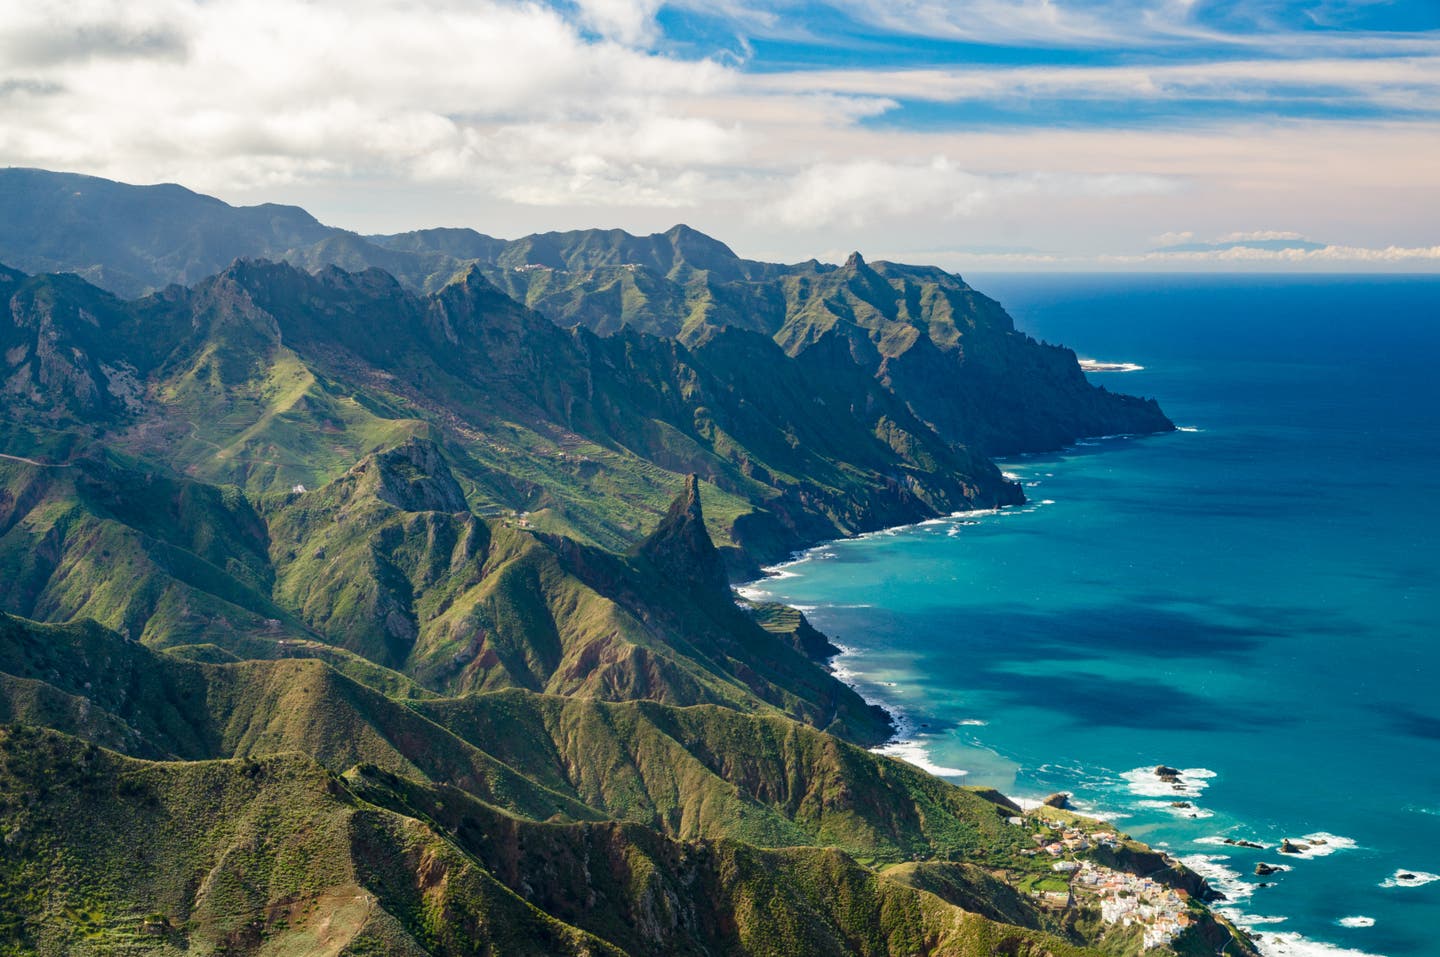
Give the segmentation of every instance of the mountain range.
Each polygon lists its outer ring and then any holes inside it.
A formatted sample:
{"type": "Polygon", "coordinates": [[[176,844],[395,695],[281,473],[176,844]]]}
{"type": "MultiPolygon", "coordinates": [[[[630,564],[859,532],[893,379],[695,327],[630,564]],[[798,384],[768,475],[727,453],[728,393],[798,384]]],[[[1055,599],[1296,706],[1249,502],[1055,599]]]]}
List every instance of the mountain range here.
{"type": "MultiPolygon", "coordinates": [[[[0,838],[0,954],[1132,954],[1139,931],[1038,903],[1034,836],[1057,824],[993,792],[957,787],[868,749],[893,734],[890,719],[829,671],[833,646],[794,609],[738,601],[729,583],[809,543],[945,514],[1024,501],[990,456],[1055,448],[1085,435],[1172,429],[1156,403],[1091,387],[1069,350],[1026,338],[997,304],[942,270],[887,263],[752,263],[686,226],[648,237],[594,230],[501,241],[462,229],[367,237],[324,226],[296,207],[233,207],[175,186],[140,187],[32,169],[0,171],[0,380],[0,838]]],[[[1195,922],[1171,947],[1176,953],[1251,953],[1247,940],[1204,906],[1205,884],[1165,856],[1126,840],[1107,861],[1190,892],[1195,922]]]]}

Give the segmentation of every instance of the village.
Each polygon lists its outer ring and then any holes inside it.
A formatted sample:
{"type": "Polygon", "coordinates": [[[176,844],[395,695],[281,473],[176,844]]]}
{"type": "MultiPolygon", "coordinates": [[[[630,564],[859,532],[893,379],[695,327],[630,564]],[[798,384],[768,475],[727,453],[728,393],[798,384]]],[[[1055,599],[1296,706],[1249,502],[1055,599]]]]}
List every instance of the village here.
{"type": "MultiPolygon", "coordinates": [[[[1123,838],[1111,831],[1086,832],[1079,827],[1058,821],[1044,821],[1049,827],[1033,836],[1038,847],[1024,853],[1028,856],[1056,858],[1050,868],[1054,876],[1032,883],[1031,895],[1051,907],[1098,907],[1102,920],[1122,927],[1139,926],[1142,930],[1143,947],[1147,950],[1169,944],[1193,923],[1187,891],[1075,857],[1097,848],[1115,850],[1122,846],[1123,838]]],[[[1011,823],[1023,823],[1022,818],[1011,818],[1011,823]]]]}
{"type": "Polygon", "coordinates": [[[1102,867],[1087,861],[1081,863],[1075,871],[1072,886],[1098,897],[1103,920],[1124,926],[1139,925],[1143,927],[1143,942],[1146,949],[1168,944],[1192,923],[1187,892],[1182,889],[1171,888],[1148,879],[1102,867]]]}

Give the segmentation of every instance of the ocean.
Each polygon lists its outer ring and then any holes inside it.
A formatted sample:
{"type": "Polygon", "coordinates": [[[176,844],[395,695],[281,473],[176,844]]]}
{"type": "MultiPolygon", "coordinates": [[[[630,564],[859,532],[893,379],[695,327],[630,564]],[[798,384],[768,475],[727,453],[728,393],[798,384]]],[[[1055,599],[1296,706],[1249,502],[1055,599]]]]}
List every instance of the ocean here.
{"type": "Polygon", "coordinates": [[[1006,306],[1022,330],[1095,360],[1140,365],[1139,371],[1089,373],[1097,385],[1155,397],[1182,430],[1170,435],[1090,439],[1064,451],[1002,461],[1024,485],[1029,504],[995,513],[960,516],[823,545],[744,590],[801,606],[846,652],[834,664],[862,692],[902,717],[902,740],[887,749],[960,783],[993,786],[1025,799],[1070,790],[1077,806],[1186,861],[1229,897],[1224,910],[1258,934],[1266,954],[1440,955],[1440,428],[1440,277],[995,275],[965,278],[1006,306]],[[1182,770],[1180,790],[1154,776],[1160,763],[1182,770]],[[1266,877],[1253,876],[1258,861],[1289,868],[1266,877]],[[1306,848],[1300,855],[1277,852],[1286,838],[1306,848]],[[1227,838],[1266,845],[1258,850],[1223,844],[1227,838]]]}

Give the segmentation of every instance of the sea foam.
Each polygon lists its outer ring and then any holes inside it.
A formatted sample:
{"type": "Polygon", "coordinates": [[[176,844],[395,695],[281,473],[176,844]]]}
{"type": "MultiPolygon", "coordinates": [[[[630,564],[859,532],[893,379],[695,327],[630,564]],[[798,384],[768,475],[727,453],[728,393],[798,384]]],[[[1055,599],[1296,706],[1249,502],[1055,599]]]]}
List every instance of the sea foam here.
{"type": "Polygon", "coordinates": [[[1209,785],[1209,781],[1216,776],[1216,772],[1203,768],[1180,769],[1175,783],[1162,781],[1155,771],[1155,766],[1128,770],[1120,775],[1124,779],[1131,794],[1141,797],[1196,797],[1209,785]]]}
{"type": "Polygon", "coordinates": [[[1180,818],[1191,819],[1204,819],[1213,817],[1213,812],[1191,804],[1187,807],[1174,807],[1172,803],[1158,800],[1146,800],[1137,802],[1137,806],[1156,810],[1160,810],[1180,818]]]}
{"type": "Polygon", "coordinates": [[[1386,888],[1399,887],[1420,887],[1436,881],[1440,881],[1440,875],[1421,871],[1402,870],[1397,871],[1390,877],[1381,882],[1379,886],[1386,888]]]}
{"type": "Polygon", "coordinates": [[[896,740],[872,749],[876,753],[903,760],[933,775],[944,777],[955,777],[968,775],[968,770],[941,766],[932,762],[926,744],[918,740],[896,740]]]}
{"type": "Polygon", "coordinates": [[[1290,932],[1260,934],[1257,939],[1258,948],[1265,957],[1378,957],[1366,952],[1310,939],[1298,933],[1290,932]]]}
{"type": "Polygon", "coordinates": [[[1229,901],[1236,902],[1246,899],[1253,895],[1257,885],[1242,880],[1240,873],[1226,864],[1230,859],[1227,855],[1195,854],[1180,858],[1180,862],[1192,871],[1204,878],[1216,889],[1223,893],[1229,901]]]}
{"type": "Polygon", "coordinates": [[[1316,832],[1300,838],[1288,838],[1293,844],[1305,844],[1305,849],[1297,853],[1286,853],[1284,857],[1305,859],[1329,856],[1337,851],[1357,848],[1357,842],[1353,839],[1324,832],[1316,832]]]}
{"type": "MultiPolygon", "coordinates": [[[[1216,845],[1220,846],[1233,847],[1238,846],[1233,843],[1227,843],[1227,837],[1223,835],[1213,835],[1196,839],[1193,843],[1205,845],[1216,845]]],[[[1260,844],[1259,850],[1269,849],[1272,846],[1259,841],[1251,841],[1250,843],[1260,844]]],[[[1246,848],[1244,849],[1257,850],[1256,848],[1246,848]]],[[[1288,867],[1282,868],[1288,870],[1288,867]]]]}
{"type": "Polygon", "coordinates": [[[1084,372],[1128,372],[1143,371],[1145,366],[1130,362],[1110,362],[1087,358],[1078,358],[1077,363],[1084,372]]]}
{"type": "Polygon", "coordinates": [[[1349,928],[1365,928],[1374,926],[1375,922],[1374,918],[1366,916],[1348,916],[1339,919],[1337,923],[1341,926],[1349,928]]]}

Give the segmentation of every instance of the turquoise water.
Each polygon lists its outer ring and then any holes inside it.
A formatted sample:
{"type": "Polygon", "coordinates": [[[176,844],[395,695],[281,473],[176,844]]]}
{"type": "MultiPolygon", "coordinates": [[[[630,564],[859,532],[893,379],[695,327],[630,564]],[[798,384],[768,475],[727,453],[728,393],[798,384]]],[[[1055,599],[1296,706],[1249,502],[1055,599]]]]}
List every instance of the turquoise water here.
{"type": "Polygon", "coordinates": [[[1440,278],[993,277],[968,279],[1005,304],[1023,330],[1096,359],[1139,363],[1141,372],[1090,374],[1097,384],[1156,397],[1184,431],[1165,436],[1105,439],[1001,464],[1023,481],[1031,504],[993,514],[945,520],[820,547],[755,588],[797,605],[850,652],[836,663],[867,695],[904,715],[906,744],[893,750],[964,781],[1031,798],[1062,790],[1143,840],[1165,847],[1214,879],[1269,953],[1440,955],[1440,872],[1440,417],[1440,278]],[[1145,770],[1163,763],[1187,770],[1185,793],[1174,792],[1145,770]],[[1314,844],[1303,858],[1276,854],[1285,837],[1314,844]],[[1291,867],[1273,878],[1252,877],[1257,860],[1291,867]],[[1257,852],[1215,843],[1226,836],[1269,845],[1257,852]]]}

